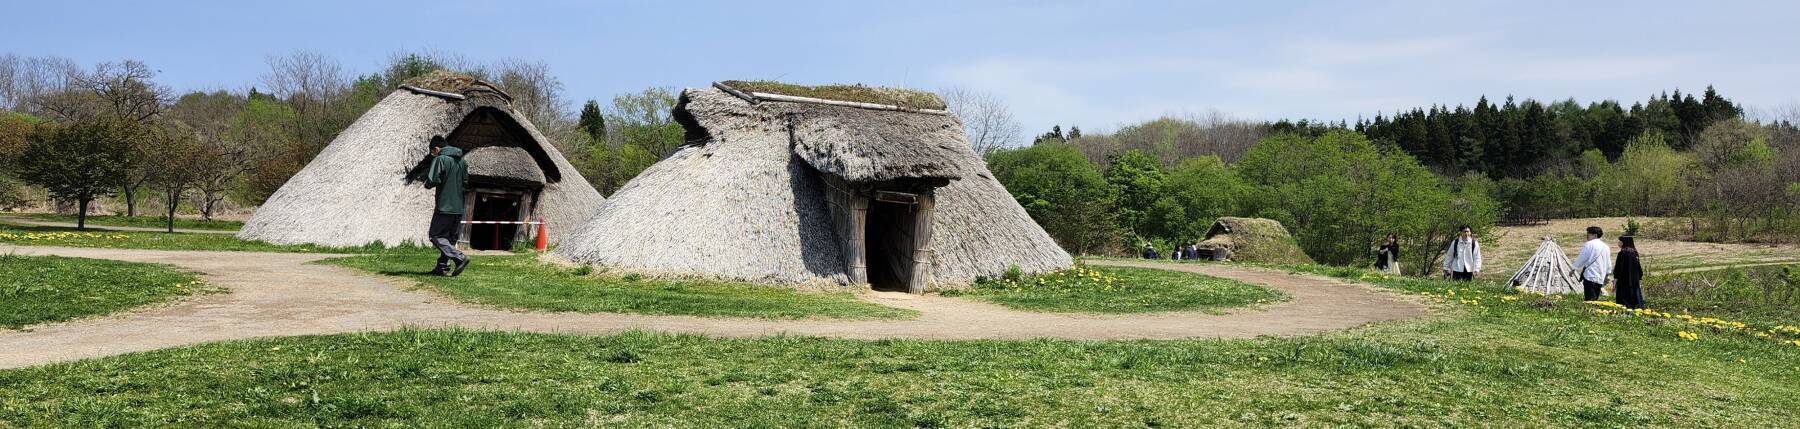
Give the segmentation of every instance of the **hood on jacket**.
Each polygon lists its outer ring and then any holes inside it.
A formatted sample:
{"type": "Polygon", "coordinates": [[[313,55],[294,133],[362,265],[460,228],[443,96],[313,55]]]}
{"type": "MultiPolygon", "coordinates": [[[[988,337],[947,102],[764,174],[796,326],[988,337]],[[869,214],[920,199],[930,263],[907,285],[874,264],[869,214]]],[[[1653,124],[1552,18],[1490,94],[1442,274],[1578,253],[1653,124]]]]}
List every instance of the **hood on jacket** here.
{"type": "Polygon", "coordinates": [[[446,146],[441,149],[439,155],[450,156],[454,158],[462,158],[463,154],[464,154],[463,150],[454,146],[446,146]]]}

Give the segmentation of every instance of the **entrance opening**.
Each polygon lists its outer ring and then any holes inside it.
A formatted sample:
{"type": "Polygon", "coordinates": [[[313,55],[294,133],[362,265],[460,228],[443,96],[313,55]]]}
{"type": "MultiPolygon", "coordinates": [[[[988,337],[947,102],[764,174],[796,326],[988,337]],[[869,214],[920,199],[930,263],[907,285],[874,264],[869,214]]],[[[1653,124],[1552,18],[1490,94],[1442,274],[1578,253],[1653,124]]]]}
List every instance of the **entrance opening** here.
{"type": "MultiPolygon", "coordinates": [[[[473,221],[517,221],[521,219],[522,198],[518,194],[476,192],[472,209],[469,213],[469,219],[473,221]]],[[[518,224],[472,224],[469,229],[470,233],[467,240],[471,248],[479,250],[501,250],[510,251],[519,231],[518,224]]]]}
{"type": "Polygon", "coordinates": [[[865,224],[867,274],[869,283],[874,290],[906,292],[913,270],[915,210],[913,205],[871,200],[865,224]]]}

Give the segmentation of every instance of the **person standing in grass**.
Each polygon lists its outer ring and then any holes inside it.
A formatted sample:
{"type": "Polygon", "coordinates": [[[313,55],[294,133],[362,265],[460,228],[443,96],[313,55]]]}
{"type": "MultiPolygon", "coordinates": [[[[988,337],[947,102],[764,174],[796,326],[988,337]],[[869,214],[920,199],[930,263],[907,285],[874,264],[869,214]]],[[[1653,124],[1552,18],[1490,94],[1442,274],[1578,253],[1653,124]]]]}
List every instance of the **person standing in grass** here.
{"type": "Polygon", "coordinates": [[[1631,309],[1639,309],[1644,307],[1641,289],[1641,281],[1643,273],[1638,251],[1635,247],[1633,236],[1620,236],[1620,250],[1617,256],[1613,270],[1616,284],[1615,299],[1617,303],[1631,309]]]}
{"type": "Polygon", "coordinates": [[[1480,246],[1475,238],[1471,226],[1464,225],[1459,228],[1459,236],[1451,241],[1442,269],[1445,275],[1456,281],[1472,281],[1474,275],[1482,271],[1482,259],[1480,246]]]}
{"type": "Polygon", "coordinates": [[[1611,249],[1601,240],[1604,231],[1598,226],[1589,226],[1586,231],[1588,239],[1573,264],[1574,271],[1570,275],[1578,275],[1584,285],[1584,301],[1596,301],[1601,297],[1603,287],[1609,275],[1612,264],[1608,260],[1611,249]]]}
{"type": "Polygon", "coordinates": [[[441,137],[434,137],[432,141],[432,153],[434,158],[428,171],[425,183],[426,188],[435,189],[435,207],[428,231],[428,239],[441,253],[432,275],[459,276],[469,263],[469,258],[456,247],[464,210],[463,192],[467,181],[467,165],[462,156],[462,149],[450,145],[441,137]]]}
{"type": "Polygon", "coordinates": [[[1397,235],[1393,233],[1388,233],[1385,238],[1384,243],[1380,245],[1377,251],[1377,255],[1376,268],[1381,271],[1396,275],[1401,273],[1398,263],[1400,252],[1397,242],[1397,235]]]}

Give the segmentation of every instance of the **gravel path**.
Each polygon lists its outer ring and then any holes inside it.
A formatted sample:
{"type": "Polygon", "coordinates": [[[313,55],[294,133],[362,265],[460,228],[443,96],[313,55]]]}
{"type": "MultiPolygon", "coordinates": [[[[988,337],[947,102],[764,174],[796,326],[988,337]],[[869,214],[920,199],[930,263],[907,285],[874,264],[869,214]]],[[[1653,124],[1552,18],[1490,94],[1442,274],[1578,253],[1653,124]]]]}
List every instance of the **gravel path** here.
{"type": "Polygon", "coordinates": [[[230,292],[200,296],[122,314],[30,327],[21,331],[0,330],[0,368],[10,368],[232,339],[392,330],[404,327],[454,327],[558,333],[607,334],[633,329],[732,337],[794,335],[850,338],[989,339],[1134,339],[1231,338],[1304,335],[1430,314],[1424,305],[1401,295],[1321,277],[1226,265],[1185,265],[1131,261],[1094,261],[1096,265],[1147,267],[1187,271],[1266,285],[1292,295],[1291,301],[1220,315],[1186,312],[1133,315],[1070,315],[1019,311],[970,300],[885,293],[866,293],[865,301],[920,311],[919,319],[899,321],[775,320],[511,311],[461,303],[412,286],[410,281],[378,277],[338,266],[306,263],[340,255],[38,247],[0,245],[0,253],[66,256],[168,264],[203,273],[206,280],[230,292]]]}

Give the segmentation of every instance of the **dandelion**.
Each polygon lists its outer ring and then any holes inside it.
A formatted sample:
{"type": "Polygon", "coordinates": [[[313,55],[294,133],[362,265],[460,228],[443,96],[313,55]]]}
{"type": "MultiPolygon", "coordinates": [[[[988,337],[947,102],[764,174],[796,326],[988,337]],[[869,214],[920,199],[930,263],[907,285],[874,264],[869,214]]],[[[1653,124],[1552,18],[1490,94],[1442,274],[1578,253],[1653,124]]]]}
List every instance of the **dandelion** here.
{"type": "Polygon", "coordinates": [[[1695,341],[1699,339],[1698,333],[1691,332],[1685,331],[1679,331],[1677,336],[1683,340],[1690,341],[1695,341]]]}

